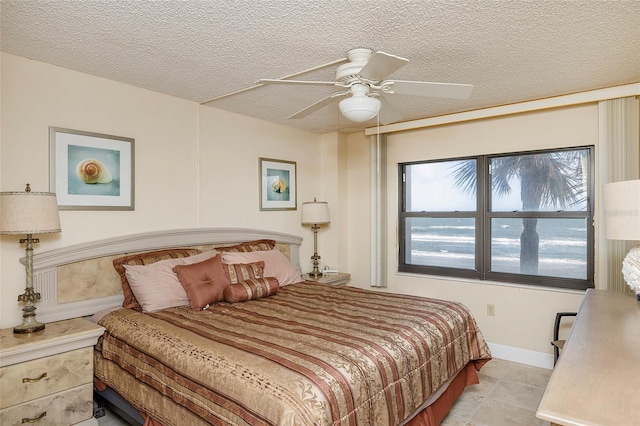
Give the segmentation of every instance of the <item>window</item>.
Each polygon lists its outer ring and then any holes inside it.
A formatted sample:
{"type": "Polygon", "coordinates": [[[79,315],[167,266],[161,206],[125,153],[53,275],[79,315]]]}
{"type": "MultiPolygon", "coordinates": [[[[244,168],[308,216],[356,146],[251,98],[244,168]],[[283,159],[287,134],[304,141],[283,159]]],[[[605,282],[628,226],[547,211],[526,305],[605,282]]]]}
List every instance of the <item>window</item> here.
{"type": "Polygon", "coordinates": [[[593,146],[567,149],[505,154],[400,164],[400,232],[399,271],[577,289],[594,287],[593,275],[594,241],[592,194],[593,188],[593,146]]]}

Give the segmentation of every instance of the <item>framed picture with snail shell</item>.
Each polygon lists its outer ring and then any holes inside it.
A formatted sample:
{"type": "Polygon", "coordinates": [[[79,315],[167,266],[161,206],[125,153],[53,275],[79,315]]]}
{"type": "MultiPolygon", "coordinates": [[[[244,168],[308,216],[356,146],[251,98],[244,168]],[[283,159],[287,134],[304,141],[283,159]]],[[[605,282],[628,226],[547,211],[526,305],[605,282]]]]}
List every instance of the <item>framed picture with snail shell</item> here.
{"type": "Polygon", "coordinates": [[[134,139],[130,138],[55,127],[49,127],[50,155],[50,191],[56,193],[60,210],[134,210],[134,139]]]}
{"type": "Polygon", "coordinates": [[[297,188],[296,163],[291,161],[271,159],[269,158],[259,158],[259,170],[260,210],[297,210],[297,188]]]}

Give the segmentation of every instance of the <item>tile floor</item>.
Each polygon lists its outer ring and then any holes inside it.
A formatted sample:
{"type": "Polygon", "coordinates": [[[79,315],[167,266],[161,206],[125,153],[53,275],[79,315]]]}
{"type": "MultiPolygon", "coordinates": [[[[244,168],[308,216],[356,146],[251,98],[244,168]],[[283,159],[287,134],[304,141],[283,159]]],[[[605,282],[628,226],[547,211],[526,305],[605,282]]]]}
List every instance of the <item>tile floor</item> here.
{"type": "Polygon", "coordinates": [[[121,419],[121,418],[109,411],[108,410],[106,415],[97,419],[98,421],[99,426],[124,426],[129,424],[125,422],[121,419]]]}
{"type": "Polygon", "coordinates": [[[547,383],[550,377],[552,370],[516,363],[494,358],[482,368],[479,374],[480,384],[468,387],[458,399],[443,422],[441,426],[548,426],[549,422],[540,420],[535,417],[535,412],[542,397],[547,383]]]}
{"type": "MultiPolygon", "coordinates": [[[[479,374],[481,384],[468,387],[456,402],[441,425],[445,426],[549,426],[548,422],[540,420],[535,417],[535,412],[551,374],[551,370],[535,367],[494,358],[482,368],[479,374]]],[[[112,413],[108,413],[107,416],[98,419],[99,426],[123,426],[128,424],[112,413]]]]}

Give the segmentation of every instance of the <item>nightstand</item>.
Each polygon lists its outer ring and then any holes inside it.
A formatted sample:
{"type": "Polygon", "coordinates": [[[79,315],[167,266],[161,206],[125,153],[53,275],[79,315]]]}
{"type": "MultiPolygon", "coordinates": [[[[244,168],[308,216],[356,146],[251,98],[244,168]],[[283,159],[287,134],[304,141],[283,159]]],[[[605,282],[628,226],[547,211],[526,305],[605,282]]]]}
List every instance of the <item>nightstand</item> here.
{"type": "Polygon", "coordinates": [[[314,281],[319,283],[333,285],[337,286],[346,285],[350,277],[350,273],[339,273],[335,274],[330,274],[324,275],[318,278],[313,278],[308,274],[304,274],[303,277],[305,280],[314,281]]]}
{"type": "Polygon", "coordinates": [[[14,334],[12,328],[0,329],[0,424],[7,425],[34,423],[41,425],[99,425],[93,415],[93,346],[104,331],[103,327],[82,318],[46,323],[45,331],[29,334],[14,334]]]}

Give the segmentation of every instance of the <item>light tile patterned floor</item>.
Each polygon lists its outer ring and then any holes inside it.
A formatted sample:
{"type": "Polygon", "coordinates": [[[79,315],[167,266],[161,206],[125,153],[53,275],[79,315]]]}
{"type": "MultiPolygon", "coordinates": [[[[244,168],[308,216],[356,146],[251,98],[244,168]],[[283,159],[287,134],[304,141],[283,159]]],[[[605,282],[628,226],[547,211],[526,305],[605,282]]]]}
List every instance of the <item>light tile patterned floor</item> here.
{"type": "MultiPolygon", "coordinates": [[[[468,387],[456,402],[448,415],[443,422],[441,426],[548,426],[549,423],[535,418],[535,412],[551,374],[551,370],[535,367],[494,358],[482,368],[479,374],[481,384],[468,387]]],[[[127,424],[111,412],[106,416],[98,419],[99,426],[122,426],[127,424]]]]}
{"type": "Polygon", "coordinates": [[[99,426],[125,426],[129,424],[123,420],[119,417],[108,410],[105,416],[97,419],[98,421],[99,426]]]}
{"type": "Polygon", "coordinates": [[[479,374],[480,384],[468,387],[456,402],[441,425],[446,426],[548,426],[549,422],[540,420],[535,417],[535,412],[544,392],[552,371],[547,369],[520,364],[494,358],[482,368],[479,374]]]}

